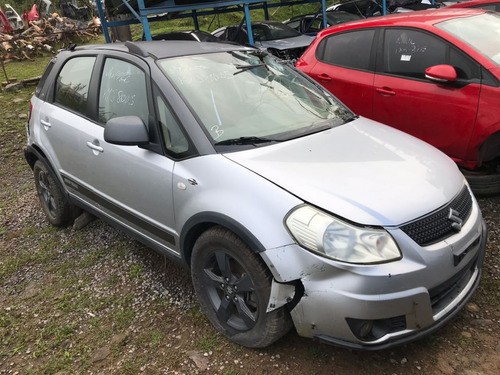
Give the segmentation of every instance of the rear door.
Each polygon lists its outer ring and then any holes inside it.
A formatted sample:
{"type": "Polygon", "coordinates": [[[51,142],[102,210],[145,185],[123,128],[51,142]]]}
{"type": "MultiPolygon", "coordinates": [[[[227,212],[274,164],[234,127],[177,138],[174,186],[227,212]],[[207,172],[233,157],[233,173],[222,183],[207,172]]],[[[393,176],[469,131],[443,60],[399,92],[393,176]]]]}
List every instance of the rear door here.
{"type": "MultiPolygon", "coordinates": [[[[41,118],[46,125],[46,140],[41,143],[49,145],[50,152],[68,190],[74,197],[89,204],[98,211],[117,220],[131,230],[147,236],[159,245],[178,253],[172,197],[172,175],[176,159],[164,154],[162,133],[156,120],[171,121],[173,116],[168,117],[165,112],[170,110],[164,101],[161,116],[155,114],[155,102],[159,102],[153,95],[147,65],[136,57],[130,61],[111,56],[80,56],[68,60],[56,78],[53,102],[45,104],[41,118]],[[105,123],[112,118],[131,115],[140,117],[149,128],[154,148],[148,149],[132,146],[120,146],[104,142],[105,123]]],[[[188,146],[186,141],[171,154],[186,152],[188,146]]]]}
{"type": "Polygon", "coordinates": [[[372,117],[373,99],[374,69],[374,62],[375,52],[373,46],[376,33],[375,29],[365,29],[330,35],[324,38],[318,46],[316,52],[317,62],[308,74],[320,83],[357,114],[372,117]]]}
{"type": "Polygon", "coordinates": [[[437,147],[457,161],[463,160],[475,123],[481,86],[479,65],[466,55],[452,45],[434,35],[421,30],[405,28],[387,28],[381,40],[383,44],[377,60],[377,72],[374,83],[375,91],[372,118],[413,135],[437,147]],[[435,83],[425,78],[425,68],[439,64],[449,64],[455,67],[459,78],[457,83],[435,83]]]}

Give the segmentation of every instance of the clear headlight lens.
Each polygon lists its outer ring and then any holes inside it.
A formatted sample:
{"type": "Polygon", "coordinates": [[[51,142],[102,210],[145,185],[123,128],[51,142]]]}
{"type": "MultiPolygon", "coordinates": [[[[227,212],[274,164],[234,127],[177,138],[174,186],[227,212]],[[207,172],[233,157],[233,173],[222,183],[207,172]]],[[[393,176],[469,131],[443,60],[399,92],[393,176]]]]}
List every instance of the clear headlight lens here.
{"type": "Polygon", "coordinates": [[[289,214],[286,220],[286,225],[297,242],[302,246],[310,250],[335,260],[352,263],[363,264],[381,263],[396,260],[402,258],[398,247],[392,237],[384,229],[362,228],[346,223],[311,206],[304,205],[296,208],[289,214]]]}

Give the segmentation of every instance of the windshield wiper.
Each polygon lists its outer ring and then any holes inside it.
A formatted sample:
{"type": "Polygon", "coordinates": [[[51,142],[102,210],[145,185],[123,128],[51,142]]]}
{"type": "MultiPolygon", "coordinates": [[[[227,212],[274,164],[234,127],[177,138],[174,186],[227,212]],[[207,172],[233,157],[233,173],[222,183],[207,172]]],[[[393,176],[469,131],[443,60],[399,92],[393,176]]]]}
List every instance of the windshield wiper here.
{"type": "Polygon", "coordinates": [[[235,64],[235,68],[239,70],[241,70],[232,74],[235,75],[236,75],[245,71],[253,69],[259,67],[266,67],[266,64],[262,63],[258,64],[243,65],[235,64]]]}
{"type": "Polygon", "coordinates": [[[281,140],[269,138],[265,138],[253,136],[245,136],[247,137],[242,137],[230,139],[228,139],[218,142],[215,143],[216,146],[221,145],[253,145],[265,143],[277,142],[281,142],[281,140]]]}

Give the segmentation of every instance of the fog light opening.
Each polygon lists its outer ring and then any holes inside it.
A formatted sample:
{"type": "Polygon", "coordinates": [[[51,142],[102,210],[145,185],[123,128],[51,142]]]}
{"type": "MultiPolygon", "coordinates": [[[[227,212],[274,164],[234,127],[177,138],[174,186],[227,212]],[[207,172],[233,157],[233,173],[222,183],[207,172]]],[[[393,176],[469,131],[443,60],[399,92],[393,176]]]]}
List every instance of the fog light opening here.
{"type": "Polygon", "coordinates": [[[404,316],[398,316],[385,319],[369,320],[363,319],[345,318],[352,332],[359,340],[368,342],[369,341],[375,341],[389,333],[400,331],[406,329],[406,320],[404,316]]]}
{"type": "Polygon", "coordinates": [[[359,328],[359,333],[360,338],[364,339],[369,338],[373,328],[373,321],[369,320],[365,321],[362,321],[362,322],[359,328]]]}

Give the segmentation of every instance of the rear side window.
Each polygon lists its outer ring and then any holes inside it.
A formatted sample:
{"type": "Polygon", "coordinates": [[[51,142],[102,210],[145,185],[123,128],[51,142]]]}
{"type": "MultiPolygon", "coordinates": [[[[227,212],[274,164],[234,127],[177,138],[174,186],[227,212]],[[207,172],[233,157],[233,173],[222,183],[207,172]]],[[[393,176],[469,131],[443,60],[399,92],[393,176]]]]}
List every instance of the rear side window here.
{"type": "Polygon", "coordinates": [[[369,29],[371,30],[362,30],[333,35],[324,39],[321,43],[325,43],[321,49],[323,49],[323,56],[318,58],[324,62],[329,64],[342,66],[344,67],[362,70],[370,70],[370,59],[375,30],[369,29]]]}
{"type": "Polygon", "coordinates": [[[41,92],[49,75],[53,68],[55,63],[55,58],[51,59],[46,68],[35,90],[35,95],[39,98],[43,100],[45,99],[45,92],[41,92]]]}
{"type": "Polygon", "coordinates": [[[56,80],[55,97],[55,103],[79,113],[85,114],[86,113],[90,81],[96,57],[76,57],[67,61],[60,72],[56,80]]]}
{"type": "Polygon", "coordinates": [[[105,62],[99,93],[99,122],[104,123],[115,117],[128,116],[138,116],[148,125],[149,109],[147,98],[146,77],[144,72],[136,66],[128,62],[121,60],[112,58],[108,58],[105,62]]]}

